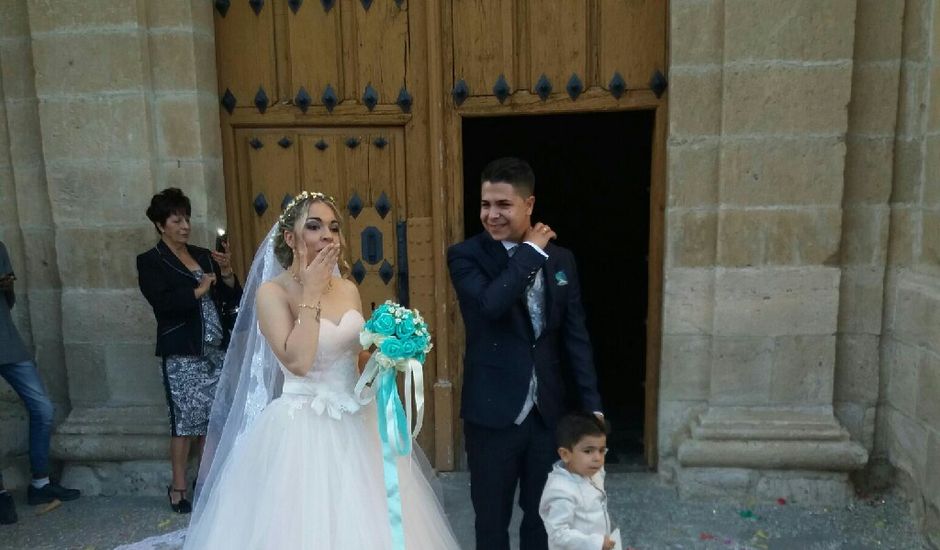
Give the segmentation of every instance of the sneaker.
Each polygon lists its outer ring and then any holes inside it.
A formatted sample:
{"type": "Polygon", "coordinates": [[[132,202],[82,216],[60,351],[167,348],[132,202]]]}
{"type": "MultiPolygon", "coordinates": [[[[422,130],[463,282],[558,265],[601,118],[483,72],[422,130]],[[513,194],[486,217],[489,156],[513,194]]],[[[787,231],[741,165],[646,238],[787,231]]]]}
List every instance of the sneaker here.
{"type": "Polygon", "coordinates": [[[79,490],[66,488],[61,486],[55,481],[49,481],[51,482],[39,489],[34,487],[30,484],[28,488],[27,501],[29,505],[37,505],[51,502],[56,499],[62,501],[69,501],[77,499],[81,494],[79,490]]]}
{"type": "Polygon", "coordinates": [[[10,493],[8,492],[0,494],[0,524],[12,524],[17,522],[18,518],[15,507],[15,504],[10,493]]]}

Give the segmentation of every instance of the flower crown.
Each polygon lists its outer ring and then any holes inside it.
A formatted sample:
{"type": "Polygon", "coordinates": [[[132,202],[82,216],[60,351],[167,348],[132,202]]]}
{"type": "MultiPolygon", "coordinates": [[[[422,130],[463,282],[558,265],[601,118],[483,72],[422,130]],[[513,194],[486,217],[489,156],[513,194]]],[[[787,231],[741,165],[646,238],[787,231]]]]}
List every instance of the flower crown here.
{"type": "Polygon", "coordinates": [[[315,192],[303,191],[290,201],[279,216],[279,224],[283,226],[286,224],[286,218],[288,213],[299,203],[309,200],[321,200],[335,204],[335,199],[332,197],[320,192],[315,192]]]}

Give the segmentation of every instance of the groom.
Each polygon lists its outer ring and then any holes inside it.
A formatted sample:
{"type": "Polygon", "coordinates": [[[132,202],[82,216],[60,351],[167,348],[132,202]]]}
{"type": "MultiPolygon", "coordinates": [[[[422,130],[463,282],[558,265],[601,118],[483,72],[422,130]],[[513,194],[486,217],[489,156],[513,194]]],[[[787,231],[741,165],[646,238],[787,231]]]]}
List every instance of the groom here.
{"type": "Polygon", "coordinates": [[[586,328],[575,261],[571,251],[550,243],[557,235],[547,224],[530,222],[534,204],[534,175],[528,163],[516,158],[502,158],[489,163],[481,173],[481,220],[486,231],[448,248],[448,264],[466,328],[466,343],[461,414],[464,421],[465,442],[471,477],[471,497],[475,512],[476,547],[480,550],[509,550],[508,530],[516,485],[520,487],[519,505],[525,513],[520,528],[521,550],[546,550],[548,540],[538,510],[542,490],[553,463],[557,458],[553,429],[564,411],[563,364],[573,376],[582,409],[602,415],[590,342],[586,328]]]}

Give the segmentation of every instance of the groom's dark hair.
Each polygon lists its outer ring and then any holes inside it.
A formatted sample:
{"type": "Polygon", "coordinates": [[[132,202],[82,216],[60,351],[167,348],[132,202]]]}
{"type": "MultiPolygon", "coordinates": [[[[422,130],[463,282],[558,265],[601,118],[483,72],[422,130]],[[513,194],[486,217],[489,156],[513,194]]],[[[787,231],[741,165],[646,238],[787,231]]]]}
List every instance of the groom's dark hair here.
{"type": "Polygon", "coordinates": [[[556,439],[558,446],[571,450],[575,447],[580,440],[586,436],[602,436],[609,433],[604,421],[603,421],[593,414],[585,412],[574,412],[566,415],[559,421],[556,430],[556,439]]]}
{"type": "Polygon", "coordinates": [[[510,184],[521,197],[526,198],[534,194],[535,180],[534,172],[529,164],[521,159],[513,157],[504,157],[492,161],[482,170],[480,184],[485,182],[510,184]]]}

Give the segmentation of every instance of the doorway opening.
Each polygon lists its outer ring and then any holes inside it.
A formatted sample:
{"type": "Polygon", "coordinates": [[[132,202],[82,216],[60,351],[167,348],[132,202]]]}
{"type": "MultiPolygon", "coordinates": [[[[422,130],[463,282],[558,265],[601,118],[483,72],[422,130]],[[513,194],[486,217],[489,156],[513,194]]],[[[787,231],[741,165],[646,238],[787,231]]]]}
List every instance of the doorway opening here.
{"type": "Polygon", "coordinates": [[[599,387],[610,429],[607,462],[611,470],[647,468],[644,451],[644,427],[650,220],[650,191],[654,120],[654,111],[641,110],[599,113],[467,118],[462,119],[465,237],[483,231],[479,216],[480,194],[479,176],[486,163],[501,156],[515,156],[526,160],[533,168],[536,180],[533,222],[547,222],[558,234],[557,243],[573,251],[580,275],[582,299],[593,346],[599,387]]]}

